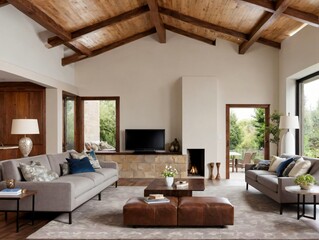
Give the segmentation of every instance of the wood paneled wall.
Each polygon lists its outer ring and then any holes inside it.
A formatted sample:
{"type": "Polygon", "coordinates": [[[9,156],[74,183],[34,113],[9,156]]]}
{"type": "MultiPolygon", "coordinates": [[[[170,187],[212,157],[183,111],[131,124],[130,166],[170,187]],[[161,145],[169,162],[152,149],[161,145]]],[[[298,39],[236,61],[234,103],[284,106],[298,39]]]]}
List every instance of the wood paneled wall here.
{"type": "MultiPolygon", "coordinates": [[[[12,135],[11,132],[12,119],[19,118],[30,118],[38,120],[40,134],[34,135],[27,135],[33,140],[33,149],[29,156],[44,154],[46,149],[46,123],[45,118],[46,114],[45,107],[45,88],[38,85],[26,82],[13,83],[9,83],[0,83],[0,143],[2,143],[6,146],[11,146],[18,145],[19,140],[23,135],[12,135]]],[[[19,149],[17,149],[17,157],[21,157],[19,149]]]]}

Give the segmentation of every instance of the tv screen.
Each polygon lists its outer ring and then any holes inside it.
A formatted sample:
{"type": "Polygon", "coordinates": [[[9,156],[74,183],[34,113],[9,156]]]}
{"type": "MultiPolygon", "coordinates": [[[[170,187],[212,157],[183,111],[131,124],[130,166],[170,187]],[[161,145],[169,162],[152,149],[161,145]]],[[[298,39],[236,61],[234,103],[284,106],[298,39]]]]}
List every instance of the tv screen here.
{"type": "Polygon", "coordinates": [[[125,149],[128,150],[132,150],[138,152],[138,151],[143,152],[150,152],[154,151],[165,150],[165,130],[163,129],[126,129],[125,132],[125,149]]]}

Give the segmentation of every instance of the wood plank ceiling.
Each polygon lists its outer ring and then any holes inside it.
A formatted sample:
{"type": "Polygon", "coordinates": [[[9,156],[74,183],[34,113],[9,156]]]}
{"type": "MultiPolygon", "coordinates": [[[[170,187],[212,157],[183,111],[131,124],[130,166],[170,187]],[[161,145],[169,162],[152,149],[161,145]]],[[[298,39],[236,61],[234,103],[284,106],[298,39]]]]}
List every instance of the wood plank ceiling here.
{"type": "Polygon", "coordinates": [[[319,0],[45,0],[0,0],[0,5],[11,4],[25,14],[56,35],[48,39],[49,48],[63,44],[74,51],[72,55],[62,58],[62,65],[70,64],[105,52],[156,32],[159,43],[166,43],[166,29],[174,32],[212,45],[216,45],[216,39],[222,39],[233,42],[239,45],[239,54],[245,54],[250,47],[256,42],[276,48],[280,48],[281,42],[307,24],[319,28],[319,0]]]}

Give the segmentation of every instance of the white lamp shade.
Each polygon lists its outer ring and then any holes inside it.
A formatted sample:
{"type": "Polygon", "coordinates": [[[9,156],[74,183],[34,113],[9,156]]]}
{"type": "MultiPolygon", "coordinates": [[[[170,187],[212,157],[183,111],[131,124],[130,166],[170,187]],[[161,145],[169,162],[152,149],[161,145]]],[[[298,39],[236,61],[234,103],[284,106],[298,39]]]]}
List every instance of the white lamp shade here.
{"type": "Polygon", "coordinates": [[[11,134],[39,134],[38,120],[36,119],[13,119],[12,122],[11,134]]]}
{"type": "Polygon", "coordinates": [[[279,129],[299,129],[299,123],[298,116],[281,116],[280,118],[279,129]]]}

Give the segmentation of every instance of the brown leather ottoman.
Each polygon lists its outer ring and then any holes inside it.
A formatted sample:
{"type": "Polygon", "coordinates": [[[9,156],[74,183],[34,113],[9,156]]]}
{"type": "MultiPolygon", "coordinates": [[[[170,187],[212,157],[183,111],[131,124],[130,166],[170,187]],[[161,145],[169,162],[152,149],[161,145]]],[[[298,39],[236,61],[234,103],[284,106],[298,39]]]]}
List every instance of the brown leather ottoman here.
{"type": "Polygon", "coordinates": [[[234,208],[227,198],[215,197],[179,197],[178,216],[178,226],[213,226],[234,225],[234,208]]]}
{"type": "Polygon", "coordinates": [[[177,214],[178,198],[174,197],[167,197],[171,201],[168,203],[163,203],[149,204],[143,201],[144,197],[136,197],[129,199],[126,203],[123,208],[123,219],[124,225],[135,226],[177,226],[177,214]]]}

